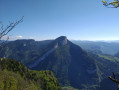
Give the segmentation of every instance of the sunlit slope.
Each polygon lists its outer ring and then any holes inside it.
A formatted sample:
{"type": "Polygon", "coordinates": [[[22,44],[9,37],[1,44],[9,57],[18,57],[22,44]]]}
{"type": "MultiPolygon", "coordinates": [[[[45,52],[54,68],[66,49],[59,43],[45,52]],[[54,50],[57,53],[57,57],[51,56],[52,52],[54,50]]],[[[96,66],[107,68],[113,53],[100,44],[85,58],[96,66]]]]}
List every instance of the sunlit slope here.
{"type": "Polygon", "coordinates": [[[51,71],[36,71],[30,70],[24,66],[24,65],[19,62],[13,61],[15,60],[7,59],[0,59],[0,90],[61,90],[61,89],[56,79],[51,71]]]}

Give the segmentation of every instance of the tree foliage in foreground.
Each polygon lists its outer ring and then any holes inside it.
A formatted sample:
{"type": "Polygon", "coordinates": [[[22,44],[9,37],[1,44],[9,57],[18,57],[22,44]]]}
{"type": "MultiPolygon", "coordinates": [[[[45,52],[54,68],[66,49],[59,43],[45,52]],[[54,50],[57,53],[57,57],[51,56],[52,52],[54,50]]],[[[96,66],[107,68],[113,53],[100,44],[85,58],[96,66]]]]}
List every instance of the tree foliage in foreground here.
{"type": "Polygon", "coordinates": [[[112,1],[114,2],[109,2],[102,0],[104,6],[108,7],[109,8],[115,8],[119,7],[119,1],[117,0],[112,1]]]}
{"type": "Polygon", "coordinates": [[[0,90],[61,90],[61,89],[56,79],[51,71],[36,71],[30,70],[23,65],[22,63],[14,61],[10,59],[0,59],[0,90]]]}

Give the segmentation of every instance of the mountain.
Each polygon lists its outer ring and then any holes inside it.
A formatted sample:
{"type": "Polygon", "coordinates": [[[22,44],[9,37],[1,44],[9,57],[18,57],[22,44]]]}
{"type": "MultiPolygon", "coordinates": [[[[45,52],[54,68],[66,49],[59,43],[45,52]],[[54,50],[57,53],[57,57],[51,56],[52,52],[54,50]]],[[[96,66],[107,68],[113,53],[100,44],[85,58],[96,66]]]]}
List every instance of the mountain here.
{"type": "MultiPolygon", "coordinates": [[[[103,79],[100,83],[100,87],[96,89],[99,90],[118,90],[117,85],[116,83],[112,81],[108,78],[103,79]]],[[[117,77],[119,76],[118,74],[117,77]]]]}
{"type": "MultiPolygon", "coordinates": [[[[98,90],[102,90],[102,84],[107,77],[111,75],[112,72],[116,72],[119,73],[119,69],[118,71],[119,66],[119,62],[118,58],[116,58],[110,55],[109,56],[102,53],[100,51],[95,54],[90,52],[87,52],[84,50],[79,46],[74,44],[70,41],[64,36],[60,36],[62,37],[59,37],[54,40],[41,41],[27,40],[18,40],[10,42],[4,45],[4,46],[1,50],[0,48],[1,54],[0,52],[0,57],[7,57],[15,59],[16,61],[20,61],[21,62],[29,68],[33,70],[49,70],[53,72],[61,86],[72,86],[72,87],[84,90],[97,90],[98,87],[100,89],[98,90]]],[[[108,87],[111,87],[111,84],[109,83],[110,86],[108,87]]],[[[105,89],[103,86],[103,90],[105,89]]],[[[109,84],[104,84],[107,85],[109,84]]]]}
{"type": "Polygon", "coordinates": [[[23,63],[29,68],[35,70],[51,70],[57,78],[61,86],[68,86],[70,85],[74,87],[75,88],[86,88],[89,86],[90,86],[89,88],[93,88],[92,85],[96,85],[99,83],[100,79],[100,77],[98,69],[94,59],[90,57],[87,53],[78,46],[69,41],[65,36],[62,36],[54,40],[43,42],[45,41],[39,42],[37,42],[33,40],[18,40],[10,42],[4,46],[5,47],[1,49],[2,54],[1,52],[0,56],[3,57],[7,57],[12,58],[23,63]]]}
{"type": "Polygon", "coordinates": [[[5,59],[1,58],[0,61],[0,90],[61,90],[61,89],[56,79],[51,71],[36,71],[30,70],[23,65],[22,63],[14,61],[14,60],[9,59],[5,59]]]}
{"type": "Polygon", "coordinates": [[[35,60],[45,51],[44,48],[47,49],[45,48],[47,44],[51,42],[51,40],[41,41],[37,41],[30,39],[26,40],[22,40],[10,41],[1,48],[0,46],[0,57],[4,58],[2,57],[13,58],[15,60],[19,61],[26,65],[26,64],[35,60]]]}
{"type": "Polygon", "coordinates": [[[119,50],[114,56],[119,58],[119,50]]]}
{"type": "Polygon", "coordinates": [[[74,40],[72,42],[78,45],[85,50],[89,52],[98,53],[96,54],[101,53],[111,55],[115,55],[119,50],[119,43],[115,41],[116,42],[111,42],[97,41],[82,41],[78,40],[80,41],[76,40],[78,41],[74,40]]]}
{"type": "Polygon", "coordinates": [[[70,85],[76,88],[80,88],[78,89],[85,88],[96,88],[92,86],[96,85],[95,86],[99,83],[100,79],[100,71],[99,71],[97,66],[95,60],[92,58],[83,50],[78,46],[67,40],[68,39],[64,36],[63,36],[56,39],[49,44],[48,47],[50,47],[49,51],[48,51],[45,53],[37,60],[28,65],[28,67],[34,70],[51,70],[57,78],[59,82],[62,86],[66,85],[70,85]]]}
{"type": "Polygon", "coordinates": [[[109,55],[100,54],[96,55],[97,54],[91,54],[90,52],[90,55],[94,58],[95,58],[96,61],[99,69],[100,69],[101,73],[101,77],[103,78],[101,81],[99,87],[95,90],[117,90],[118,88],[117,89],[117,84],[110,80],[108,77],[110,76],[114,77],[112,76],[112,72],[115,72],[116,73],[116,77],[119,81],[119,58],[109,55]]]}

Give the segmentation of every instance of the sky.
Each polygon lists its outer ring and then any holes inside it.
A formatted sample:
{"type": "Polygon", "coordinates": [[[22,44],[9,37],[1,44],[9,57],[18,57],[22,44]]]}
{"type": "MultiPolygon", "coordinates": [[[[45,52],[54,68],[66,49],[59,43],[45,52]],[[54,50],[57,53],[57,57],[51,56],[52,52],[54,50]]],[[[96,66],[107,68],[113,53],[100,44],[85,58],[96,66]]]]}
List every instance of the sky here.
{"type": "Polygon", "coordinates": [[[104,6],[103,5],[101,0],[0,0],[0,20],[4,25],[4,27],[8,25],[9,25],[10,22],[14,22],[24,16],[24,21],[15,27],[9,34],[11,37],[11,39],[32,39],[39,40],[54,39],[60,36],[67,36],[68,39],[75,40],[119,40],[119,8],[108,8],[104,6]]]}

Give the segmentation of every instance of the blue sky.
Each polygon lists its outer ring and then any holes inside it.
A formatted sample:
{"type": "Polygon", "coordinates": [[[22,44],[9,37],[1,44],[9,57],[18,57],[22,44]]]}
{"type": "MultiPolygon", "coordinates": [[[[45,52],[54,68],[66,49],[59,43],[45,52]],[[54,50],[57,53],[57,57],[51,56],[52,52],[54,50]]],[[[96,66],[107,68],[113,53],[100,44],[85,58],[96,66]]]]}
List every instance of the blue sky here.
{"type": "Polygon", "coordinates": [[[23,15],[24,17],[24,22],[15,27],[12,32],[8,33],[13,37],[18,38],[25,38],[29,39],[32,38],[37,40],[54,39],[60,36],[67,36],[69,40],[70,39],[79,40],[119,40],[119,8],[107,8],[102,5],[102,1],[100,0],[0,0],[0,21],[2,21],[4,25],[5,25],[9,24],[9,21],[14,21],[19,20],[23,15]]]}

